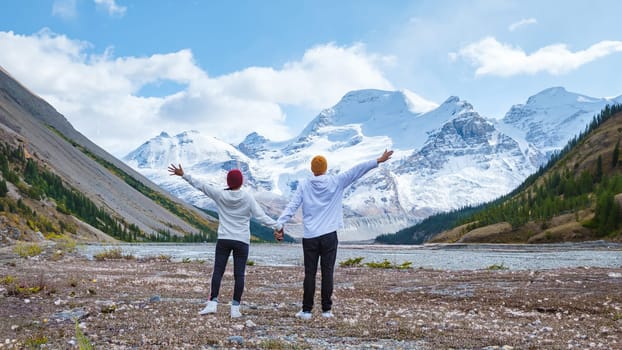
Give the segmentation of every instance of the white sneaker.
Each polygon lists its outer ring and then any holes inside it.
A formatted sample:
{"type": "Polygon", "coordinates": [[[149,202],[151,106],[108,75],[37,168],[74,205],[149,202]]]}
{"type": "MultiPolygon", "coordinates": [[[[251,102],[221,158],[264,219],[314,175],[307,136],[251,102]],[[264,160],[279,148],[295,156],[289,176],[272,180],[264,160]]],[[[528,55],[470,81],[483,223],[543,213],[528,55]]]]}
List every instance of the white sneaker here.
{"type": "Polygon", "coordinates": [[[333,318],[334,316],[331,310],[327,310],[329,311],[322,312],[322,317],[327,318],[333,318]]]}
{"type": "Polygon", "coordinates": [[[298,318],[302,318],[300,319],[308,320],[312,318],[312,316],[311,312],[305,312],[301,310],[295,315],[298,318]]]}
{"type": "Polygon", "coordinates": [[[216,301],[208,301],[208,302],[204,309],[199,312],[200,315],[203,315],[212,313],[216,313],[217,309],[218,302],[216,301]]]}
{"type": "Polygon", "coordinates": [[[230,312],[231,318],[238,318],[242,316],[241,312],[240,311],[240,305],[231,305],[231,309],[230,312]]]}

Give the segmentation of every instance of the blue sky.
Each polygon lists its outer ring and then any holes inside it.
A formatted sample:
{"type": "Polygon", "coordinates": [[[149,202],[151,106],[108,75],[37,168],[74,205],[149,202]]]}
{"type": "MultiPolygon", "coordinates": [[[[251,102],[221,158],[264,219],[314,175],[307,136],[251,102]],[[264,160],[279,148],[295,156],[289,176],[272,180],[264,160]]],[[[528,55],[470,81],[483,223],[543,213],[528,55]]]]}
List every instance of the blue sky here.
{"type": "Polygon", "coordinates": [[[192,128],[235,144],[253,130],[275,141],[293,137],[324,108],[333,107],[346,92],[359,89],[407,90],[418,96],[423,107],[439,104],[452,95],[470,102],[481,115],[500,119],[513,104],[524,103],[528,97],[554,85],[593,97],[612,97],[622,95],[622,79],[617,78],[622,67],[622,30],[618,26],[622,1],[441,0],[429,1],[378,1],[356,0],[328,1],[299,1],[37,0],[4,0],[0,14],[0,66],[65,115],[75,128],[119,158],[162,131],[172,135],[192,128]]]}

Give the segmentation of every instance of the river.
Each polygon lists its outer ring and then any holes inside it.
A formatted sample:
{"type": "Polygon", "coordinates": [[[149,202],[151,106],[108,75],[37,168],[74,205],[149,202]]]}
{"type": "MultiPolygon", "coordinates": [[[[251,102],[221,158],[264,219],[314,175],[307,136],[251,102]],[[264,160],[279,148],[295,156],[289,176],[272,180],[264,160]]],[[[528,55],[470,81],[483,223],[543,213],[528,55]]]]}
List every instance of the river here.
{"type": "MultiPolygon", "coordinates": [[[[494,265],[502,266],[512,270],[537,270],[567,267],[622,267],[622,244],[597,241],[595,242],[529,245],[511,244],[442,244],[409,246],[405,245],[340,244],[337,256],[337,263],[353,258],[363,257],[362,263],[388,261],[396,265],[409,261],[412,268],[428,268],[444,270],[470,270],[485,269],[494,265]]],[[[124,253],[140,258],[149,257],[168,256],[174,261],[213,261],[215,243],[188,244],[156,243],[139,244],[92,244],[78,246],[79,252],[90,259],[99,252],[115,248],[121,249],[124,253]]],[[[262,243],[250,245],[249,259],[259,266],[303,266],[301,243],[262,243]]]]}

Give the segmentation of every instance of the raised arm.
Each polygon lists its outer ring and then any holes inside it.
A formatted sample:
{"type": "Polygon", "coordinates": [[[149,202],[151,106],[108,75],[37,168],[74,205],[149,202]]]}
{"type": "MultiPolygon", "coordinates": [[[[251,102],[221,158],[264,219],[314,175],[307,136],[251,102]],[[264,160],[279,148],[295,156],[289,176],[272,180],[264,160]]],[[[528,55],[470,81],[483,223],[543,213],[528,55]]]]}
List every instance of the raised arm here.
{"type": "Polygon", "coordinates": [[[192,178],[189,174],[185,174],[185,173],[181,165],[176,166],[172,164],[167,168],[171,176],[175,175],[181,177],[191,185],[205,194],[209,197],[215,199],[218,194],[218,190],[214,187],[201,181],[192,178]]]}
{"type": "Polygon", "coordinates": [[[393,150],[387,150],[385,149],[384,153],[379,157],[375,161],[373,160],[366,161],[355,166],[337,175],[340,184],[345,188],[364,175],[369,171],[374,168],[378,166],[378,164],[382,163],[390,159],[393,153],[393,150]]]}

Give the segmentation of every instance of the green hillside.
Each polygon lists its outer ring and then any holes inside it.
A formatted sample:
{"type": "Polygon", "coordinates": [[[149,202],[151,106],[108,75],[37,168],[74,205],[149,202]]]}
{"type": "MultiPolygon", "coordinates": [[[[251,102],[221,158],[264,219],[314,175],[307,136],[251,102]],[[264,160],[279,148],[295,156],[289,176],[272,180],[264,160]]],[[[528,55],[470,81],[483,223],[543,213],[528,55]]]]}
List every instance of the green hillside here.
{"type": "Polygon", "coordinates": [[[0,143],[0,215],[9,218],[15,228],[22,231],[40,232],[45,238],[55,238],[77,234],[77,226],[73,217],[116,239],[129,242],[144,241],[161,241],[200,242],[214,240],[215,232],[209,226],[197,221],[190,221],[197,226],[197,234],[189,234],[183,237],[172,236],[167,232],[144,232],[136,225],[127,223],[122,217],[116,217],[97,205],[83,194],[67,185],[61,178],[42,166],[21,147],[14,147],[6,143],[0,143]]]}
{"type": "Polygon", "coordinates": [[[376,242],[394,244],[420,244],[426,242],[461,242],[532,243],[601,240],[622,241],[622,213],[620,207],[622,200],[622,162],[620,158],[620,140],[622,136],[622,105],[608,106],[598,114],[584,132],[569,142],[563,150],[553,156],[546,166],[528,178],[516,189],[509,194],[489,203],[434,215],[416,225],[393,234],[378,236],[376,242]]]}

